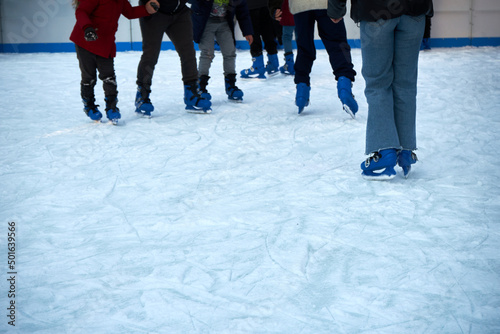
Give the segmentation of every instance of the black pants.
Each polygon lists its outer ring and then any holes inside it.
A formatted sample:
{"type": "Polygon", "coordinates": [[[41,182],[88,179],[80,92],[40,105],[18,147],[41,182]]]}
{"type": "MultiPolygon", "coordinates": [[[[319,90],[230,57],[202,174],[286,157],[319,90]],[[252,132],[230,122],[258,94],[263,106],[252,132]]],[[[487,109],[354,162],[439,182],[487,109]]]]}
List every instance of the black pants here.
{"type": "Polygon", "coordinates": [[[81,92],[82,98],[94,102],[94,87],[97,81],[97,70],[99,73],[99,77],[103,82],[103,88],[105,96],[117,96],[118,93],[115,73],[114,68],[114,58],[104,58],[76,45],[76,52],[80,67],[82,80],[81,81],[81,92]]]}
{"type": "Polygon", "coordinates": [[[262,42],[264,42],[264,47],[268,55],[277,54],[277,44],[275,40],[276,36],[274,32],[274,27],[273,20],[270,15],[267,7],[263,7],[259,8],[250,10],[250,15],[253,27],[254,32],[253,37],[253,42],[250,46],[250,50],[252,57],[257,57],[261,55],[263,50],[262,47],[262,42]]]}
{"type": "Polygon", "coordinates": [[[138,66],[137,77],[137,85],[148,91],[151,89],[153,73],[161,50],[163,35],[166,34],[173,44],[180,58],[182,76],[182,80],[185,84],[193,82],[198,80],[198,72],[197,67],[196,52],[194,48],[191,14],[191,10],[186,7],[179,12],[171,15],[160,13],[140,19],[140,24],[142,36],[143,52],[138,66]]]}
{"type": "Polygon", "coordinates": [[[296,73],[294,80],[296,84],[303,83],[310,85],[310,74],[312,69],[313,63],[316,58],[316,50],[314,38],[314,34],[316,23],[318,27],[318,32],[328,54],[331,67],[337,81],[340,76],[344,76],[354,81],[356,73],[351,60],[350,47],[347,41],[345,26],[343,20],[336,24],[331,21],[327,14],[327,10],[311,10],[303,12],[294,15],[296,40],[297,44],[297,55],[294,68],[296,73]]]}

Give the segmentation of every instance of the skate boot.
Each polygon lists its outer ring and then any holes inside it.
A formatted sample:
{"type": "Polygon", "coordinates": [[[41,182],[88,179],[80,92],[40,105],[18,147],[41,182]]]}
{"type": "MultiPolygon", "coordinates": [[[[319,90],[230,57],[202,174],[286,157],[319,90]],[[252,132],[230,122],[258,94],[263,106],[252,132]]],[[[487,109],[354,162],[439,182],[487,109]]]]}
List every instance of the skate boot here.
{"type": "Polygon", "coordinates": [[[137,89],[137,92],[135,101],[135,105],[136,109],[135,112],[139,114],[147,117],[151,117],[151,112],[154,111],[154,107],[151,102],[149,97],[151,91],[143,88],[140,85],[137,89]]]}
{"type": "Polygon", "coordinates": [[[279,73],[279,63],[277,54],[269,55],[268,53],[268,61],[266,65],[266,70],[267,74],[271,76],[275,75],[279,73]]]}
{"type": "Polygon", "coordinates": [[[226,95],[227,93],[229,101],[242,102],[243,100],[243,92],[235,85],[236,81],[236,74],[229,74],[225,76],[225,85],[226,95]]]}
{"type": "Polygon", "coordinates": [[[118,125],[118,121],[121,117],[121,115],[118,106],[117,108],[117,103],[118,101],[117,96],[113,95],[105,97],[106,105],[106,113],[107,117],[114,125],[118,125]]]}
{"type": "Polygon", "coordinates": [[[303,110],[305,107],[309,105],[310,87],[305,83],[298,83],[296,89],[296,97],[295,101],[298,108],[298,113],[300,114],[303,110]]]}
{"type": "Polygon", "coordinates": [[[398,157],[397,162],[399,166],[403,169],[404,177],[407,179],[411,170],[411,165],[416,163],[418,160],[417,156],[413,151],[409,150],[400,150],[398,153],[398,157]]]}
{"type": "Polygon", "coordinates": [[[88,117],[92,120],[97,121],[101,120],[102,114],[98,109],[99,105],[95,105],[95,99],[94,90],[95,82],[96,81],[92,80],[86,83],[82,82],[81,85],[81,95],[82,101],[84,105],[84,109],[83,110],[88,117]]]}
{"type": "Polygon", "coordinates": [[[338,96],[342,102],[343,108],[352,118],[355,118],[355,115],[358,110],[358,105],[355,99],[351,89],[352,87],[352,83],[350,79],[344,76],[338,78],[337,88],[338,92],[338,96]]]}
{"type": "Polygon", "coordinates": [[[242,70],[240,73],[241,78],[250,79],[255,79],[253,78],[262,79],[266,79],[265,73],[266,71],[263,60],[263,55],[254,58],[252,58],[253,64],[251,65],[253,66],[248,69],[242,70]]]}
{"type": "Polygon", "coordinates": [[[394,168],[396,166],[397,158],[397,154],[396,149],[384,149],[374,153],[361,164],[361,169],[363,170],[362,175],[365,179],[370,180],[388,180],[393,179],[396,175],[394,168]]]}
{"type": "Polygon", "coordinates": [[[292,53],[288,53],[286,54],[285,55],[285,64],[281,67],[279,68],[281,73],[288,75],[295,75],[294,64],[294,54],[292,53]]]}
{"type": "Polygon", "coordinates": [[[202,97],[210,101],[211,99],[211,95],[207,90],[206,88],[208,84],[208,82],[210,78],[208,75],[201,75],[199,79],[199,83],[201,94],[202,97]]]}
{"type": "Polygon", "coordinates": [[[186,110],[191,113],[200,113],[205,114],[211,112],[211,102],[201,96],[201,92],[199,89],[198,83],[195,81],[184,85],[184,101],[186,105],[186,110]]]}
{"type": "Polygon", "coordinates": [[[83,109],[85,113],[91,120],[96,121],[100,121],[102,117],[102,113],[98,110],[99,105],[95,105],[95,99],[91,98],[93,99],[85,100],[87,99],[82,99],[84,105],[84,109],[83,109]]]}

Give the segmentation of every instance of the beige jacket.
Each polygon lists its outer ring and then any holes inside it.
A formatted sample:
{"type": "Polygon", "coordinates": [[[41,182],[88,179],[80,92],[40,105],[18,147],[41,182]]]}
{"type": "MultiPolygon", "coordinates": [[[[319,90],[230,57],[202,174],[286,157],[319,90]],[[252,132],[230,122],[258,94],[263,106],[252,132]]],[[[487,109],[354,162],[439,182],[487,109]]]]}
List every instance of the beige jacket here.
{"type": "Polygon", "coordinates": [[[302,12],[311,10],[326,9],[327,9],[328,5],[328,0],[289,0],[289,5],[290,11],[292,14],[296,14],[302,12]]]}

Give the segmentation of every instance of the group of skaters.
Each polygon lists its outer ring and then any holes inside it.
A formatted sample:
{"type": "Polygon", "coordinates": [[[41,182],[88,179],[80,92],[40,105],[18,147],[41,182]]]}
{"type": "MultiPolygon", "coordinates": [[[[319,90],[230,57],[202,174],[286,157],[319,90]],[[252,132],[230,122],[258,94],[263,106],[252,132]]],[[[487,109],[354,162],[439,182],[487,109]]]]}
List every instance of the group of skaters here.
{"type": "MultiPolygon", "coordinates": [[[[154,109],[150,97],[154,70],[157,63],[164,34],[168,36],[180,58],[185,105],[188,112],[211,113],[211,96],[209,92],[210,68],[215,55],[215,44],[219,46],[222,56],[225,91],[230,101],[241,102],[244,94],[237,86],[235,25],[236,21],[250,47],[252,66],[239,72],[240,78],[260,80],[279,73],[293,75],[296,86],[295,103],[300,114],[309,103],[311,86],[310,75],[316,56],[315,39],[315,26],[326,50],[337,85],[337,94],[345,111],[354,119],[358,105],[352,93],[352,87],[356,74],[352,61],[343,18],[346,14],[346,0],[139,0],[139,6],[132,6],[128,0],[74,0],[76,23],[70,38],[75,44],[82,75],[81,92],[85,112],[93,121],[100,121],[103,116],[95,103],[94,88],[98,77],[102,80],[106,105],[106,117],[116,125],[121,116],[117,103],[117,86],[113,61],[116,54],[115,36],[120,15],[130,19],[139,18],[142,37],[142,55],[138,65],[135,107],[138,114],[150,116],[154,109]],[[276,21],[281,25],[281,38],[284,50],[284,65],[279,64],[276,34],[276,21]],[[298,52],[294,60],[292,41],[294,32],[298,52]],[[199,45],[200,57],[197,61],[194,41],[199,45]],[[265,63],[263,50],[268,58],[265,63]]],[[[362,74],[366,83],[365,94],[368,104],[368,114],[365,153],[370,156],[361,164],[362,175],[369,180],[386,180],[396,177],[395,166],[400,165],[406,178],[416,160],[416,96],[418,57],[425,26],[425,18],[432,16],[432,0],[358,0],[351,3],[351,17],[360,27],[362,62],[362,74]]]]}

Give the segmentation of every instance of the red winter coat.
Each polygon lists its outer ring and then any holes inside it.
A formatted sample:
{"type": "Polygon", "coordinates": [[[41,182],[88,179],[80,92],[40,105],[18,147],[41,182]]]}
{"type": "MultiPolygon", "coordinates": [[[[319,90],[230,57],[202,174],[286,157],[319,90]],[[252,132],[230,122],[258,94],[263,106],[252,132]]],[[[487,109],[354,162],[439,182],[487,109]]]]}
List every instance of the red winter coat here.
{"type": "Polygon", "coordinates": [[[76,23],[69,39],[75,43],[75,44],[93,53],[106,58],[116,57],[116,52],[115,35],[118,28],[118,21],[122,13],[127,19],[134,19],[150,15],[144,6],[140,6],[132,7],[128,0],[80,0],[80,3],[75,13],[76,19],[76,23]],[[92,26],[96,31],[98,38],[96,41],[89,42],[85,41],[84,36],[85,29],[92,26]]]}
{"type": "Polygon", "coordinates": [[[280,21],[280,24],[283,26],[295,26],[294,19],[293,15],[290,12],[289,7],[288,0],[284,0],[282,6],[282,17],[280,21]]]}
{"type": "Polygon", "coordinates": [[[282,12],[281,20],[279,21],[282,26],[295,26],[293,14],[290,13],[288,0],[270,0],[268,4],[271,15],[274,19],[274,14],[277,9],[280,9],[282,12]]]}

